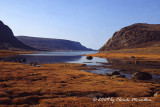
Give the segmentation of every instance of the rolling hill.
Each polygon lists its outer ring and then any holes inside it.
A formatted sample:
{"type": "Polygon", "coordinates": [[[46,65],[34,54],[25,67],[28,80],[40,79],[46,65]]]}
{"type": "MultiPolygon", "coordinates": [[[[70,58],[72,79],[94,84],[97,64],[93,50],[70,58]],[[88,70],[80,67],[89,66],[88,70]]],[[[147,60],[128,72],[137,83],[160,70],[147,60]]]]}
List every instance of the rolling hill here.
{"type": "Polygon", "coordinates": [[[160,47],[160,24],[151,24],[141,23],[137,23],[123,28],[113,34],[113,35],[107,42],[104,46],[99,49],[99,51],[108,51],[113,50],[128,49],[139,48],[156,47],[160,47]]]}

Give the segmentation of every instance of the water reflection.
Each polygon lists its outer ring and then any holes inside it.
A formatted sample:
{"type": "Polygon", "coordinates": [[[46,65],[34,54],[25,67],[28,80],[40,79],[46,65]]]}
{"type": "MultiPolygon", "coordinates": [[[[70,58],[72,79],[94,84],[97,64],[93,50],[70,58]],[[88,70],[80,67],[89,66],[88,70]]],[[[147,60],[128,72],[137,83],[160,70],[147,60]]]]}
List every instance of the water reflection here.
{"type": "Polygon", "coordinates": [[[26,63],[33,62],[44,64],[51,63],[57,63],[61,62],[65,63],[70,62],[76,63],[76,61],[78,61],[82,59],[82,56],[80,55],[89,54],[96,53],[96,51],[76,51],[68,52],[70,51],[65,52],[66,51],[62,52],[41,52],[33,54],[23,54],[10,57],[4,57],[0,58],[0,60],[8,61],[10,62],[14,61],[19,62],[22,60],[20,59],[26,59],[26,63]]]}
{"type": "Polygon", "coordinates": [[[40,64],[57,63],[80,63],[90,65],[101,65],[101,63],[107,63],[107,60],[102,58],[98,58],[96,57],[91,60],[87,60],[86,57],[87,56],[83,56],[81,55],[88,54],[96,53],[96,51],[80,51],[76,52],[77,51],[73,52],[42,52],[34,54],[25,54],[9,57],[0,58],[2,59],[6,61],[7,61],[11,62],[16,60],[16,62],[18,62],[22,59],[26,59],[26,63],[33,62],[40,63],[40,64]]]}
{"type": "Polygon", "coordinates": [[[120,65],[128,65],[135,66],[136,64],[137,67],[146,68],[155,68],[160,69],[160,65],[159,61],[155,61],[143,60],[138,60],[134,59],[136,60],[124,59],[115,59],[107,58],[107,59],[110,64],[118,65],[122,64],[120,65]]]}
{"type": "Polygon", "coordinates": [[[37,56],[23,55],[19,55],[10,57],[5,58],[1,58],[4,59],[6,61],[10,61],[8,62],[12,61],[16,61],[14,60],[19,61],[22,59],[26,59],[26,63],[33,62],[40,63],[41,65],[41,63],[45,64],[50,63],[54,63],[65,62],[72,61],[76,61],[80,60],[82,56],[43,56],[45,55],[41,56],[37,56]]]}
{"type": "MultiPolygon", "coordinates": [[[[158,61],[141,60],[131,59],[133,60],[129,59],[119,59],[107,58],[107,59],[109,63],[110,64],[116,68],[120,70],[118,71],[120,71],[123,76],[124,74],[127,78],[131,79],[131,75],[136,72],[138,71],[138,72],[144,69],[160,69],[160,62],[158,61]]],[[[160,76],[155,74],[152,74],[152,77],[155,79],[160,79],[160,76]]]]}

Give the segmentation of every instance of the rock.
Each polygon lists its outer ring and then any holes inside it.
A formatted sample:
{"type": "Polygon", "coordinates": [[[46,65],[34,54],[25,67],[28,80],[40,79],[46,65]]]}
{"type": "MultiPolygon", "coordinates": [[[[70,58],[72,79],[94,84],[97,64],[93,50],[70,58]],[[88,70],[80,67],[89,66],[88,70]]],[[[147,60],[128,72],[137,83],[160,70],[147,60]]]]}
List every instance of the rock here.
{"type": "Polygon", "coordinates": [[[160,95],[160,91],[159,91],[155,93],[154,96],[155,97],[159,95],[160,95]]]}
{"type": "Polygon", "coordinates": [[[44,67],[41,65],[34,65],[37,67],[44,67]]]}
{"type": "Polygon", "coordinates": [[[104,76],[113,76],[111,74],[105,73],[104,76]]]}
{"type": "Polygon", "coordinates": [[[132,58],[136,58],[133,56],[129,57],[132,58]]]}
{"type": "Polygon", "coordinates": [[[37,63],[33,63],[33,66],[37,66],[37,63]]]}
{"type": "Polygon", "coordinates": [[[37,64],[39,63],[30,62],[29,65],[32,66],[38,67],[42,67],[44,66],[37,64]]]}
{"type": "Polygon", "coordinates": [[[126,76],[125,75],[121,75],[120,78],[126,78],[126,76]]]}
{"type": "Polygon", "coordinates": [[[111,71],[111,75],[119,75],[121,74],[117,71],[113,71],[112,73],[111,71]]]}
{"type": "Polygon", "coordinates": [[[26,62],[26,59],[22,59],[21,62],[26,62]]]}
{"type": "Polygon", "coordinates": [[[91,56],[87,56],[86,59],[91,60],[94,58],[91,56]]]}
{"type": "Polygon", "coordinates": [[[33,66],[33,62],[29,62],[29,65],[32,66],[33,66]]]}
{"type": "Polygon", "coordinates": [[[38,63],[30,62],[29,65],[32,66],[36,66],[37,64],[38,63]]]}
{"type": "Polygon", "coordinates": [[[144,72],[137,72],[132,75],[132,79],[143,80],[147,80],[152,79],[152,75],[150,73],[144,72]]]}
{"type": "Polygon", "coordinates": [[[15,59],[14,62],[21,63],[21,60],[17,59],[15,59]]]}

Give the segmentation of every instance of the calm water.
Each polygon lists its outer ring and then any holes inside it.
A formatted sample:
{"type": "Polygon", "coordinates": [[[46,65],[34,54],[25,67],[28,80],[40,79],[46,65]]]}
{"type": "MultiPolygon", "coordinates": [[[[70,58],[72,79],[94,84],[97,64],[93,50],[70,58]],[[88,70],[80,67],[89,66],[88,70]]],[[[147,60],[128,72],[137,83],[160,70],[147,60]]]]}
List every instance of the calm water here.
{"type": "MultiPolygon", "coordinates": [[[[100,67],[104,65],[103,64],[112,62],[117,63],[124,63],[124,60],[123,62],[119,62],[119,59],[118,61],[114,60],[106,59],[95,57],[91,60],[87,60],[86,57],[87,56],[81,56],[85,54],[90,54],[97,53],[97,51],[73,51],[71,52],[41,52],[34,54],[23,54],[10,57],[4,57],[0,58],[0,60],[11,61],[16,60],[20,60],[25,58],[26,59],[26,63],[33,62],[35,62],[40,64],[57,63],[80,63],[85,64],[90,67],[94,67],[98,70],[86,70],[86,72],[97,73],[99,74],[110,73],[113,71],[118,71],[120,70],[106,68],[100,67]]],[[[130,79],[132,74],[129,74],[121,72],[121,74],[127,76],[125,77],[130,79]]],[[[155,75],[151,75],[154,77],[152,78],[160,79],[160,76],[155,75]]],[[[112,65],[107,65],[110,66],[112,65]]]]}
{"type": "Polygon", "coordinates": [[[88,65],[97,65],[101,64],[97,62],[102,62],[106,63],[109,62],[105,59],[101,58],[96,58],[96,57],[91,60],[87,60],[85,56],[83,56],[81,55],[88,54],[97,53],[97,51],[74,51],[72,52],[42,52],[34,54],[22,54],[15,56],[5,58],[6,61],[10,61],[15,60],[15,59],[20,60],[25,58],[26,59],[26,63],[33,62],[35,62],[41,64],[56,63],[84,63],[88,65]]]}

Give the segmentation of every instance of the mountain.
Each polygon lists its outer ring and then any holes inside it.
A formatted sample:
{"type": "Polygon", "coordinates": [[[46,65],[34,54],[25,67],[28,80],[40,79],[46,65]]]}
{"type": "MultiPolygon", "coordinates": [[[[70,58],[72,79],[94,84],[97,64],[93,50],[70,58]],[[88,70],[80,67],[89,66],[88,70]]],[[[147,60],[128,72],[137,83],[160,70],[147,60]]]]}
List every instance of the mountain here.
{"type": "Polygon", "coordinates": [[[108,51],[112,50],[127,49],[138,48],[155,47],[159,47],[160,45],[160,24],[151,24],[141,23],[137,23],[123,28],[113,34],[113,35],[107,42],[104,46],[99,49],[99,51],[108,51]]]}
{"type": "Polygon", "coordinates": [[[16,49],[31,50],[35,50],[35,49],[24,44],[15,37],[11,29],[1,21],[0,22],[0,49],[16,49]]]}
{"type": "Polygon", "coordinates": [[[43,38],[36,37],[22,36],[17,36],[17,39],[21,41],[25,44],[32,47],[36,48],[36,49],[53,51],[68,50],[81,50],[86,51],[90,51],[93,49],[89,49],[84,46],[83,46],[78,42],[68,40],[60,39],[43,38]]]}

